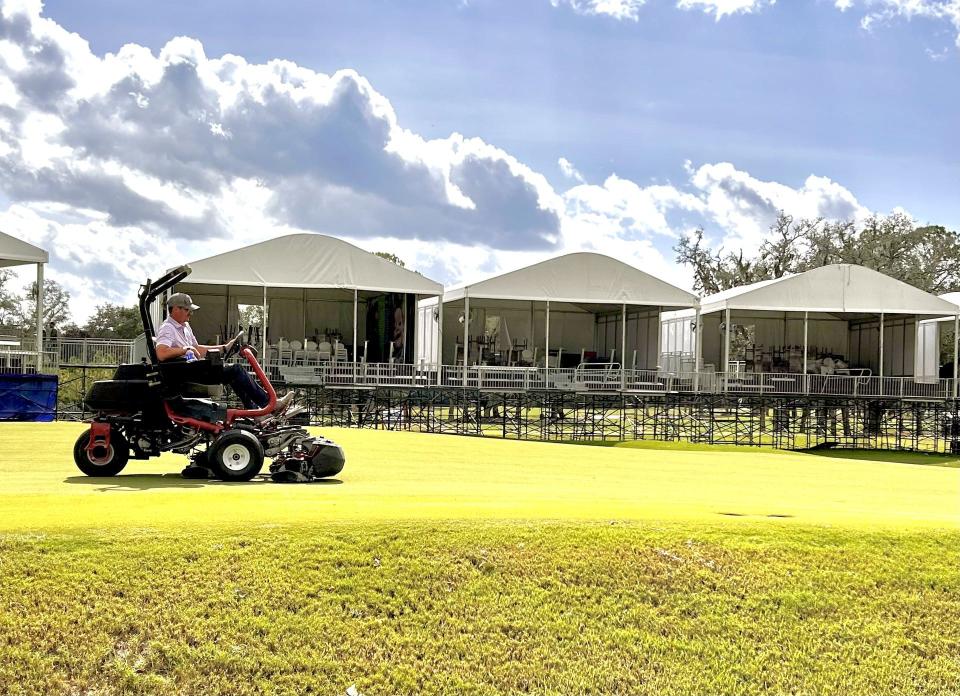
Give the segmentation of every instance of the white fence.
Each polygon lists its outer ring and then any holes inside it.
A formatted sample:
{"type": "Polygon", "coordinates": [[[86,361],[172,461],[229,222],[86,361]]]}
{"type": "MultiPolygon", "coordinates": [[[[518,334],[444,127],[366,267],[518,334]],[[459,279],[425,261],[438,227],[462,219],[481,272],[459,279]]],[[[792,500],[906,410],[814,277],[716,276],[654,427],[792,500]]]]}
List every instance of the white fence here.
{"type": "Polygon", "coordinates": [[[509,366],[451,366],[338,362],[329,362],[316,365],[283,365],[268,363],[270,373],[292,385],[361,386],[438,386],[505,391],[556,390],[580,392],[645,392],[814,395],[931,399],[953,399],[953,379],[920,382],[911,377],[887,377],[843,375],[806,375],[786,373],[747,373],[739,370],[726,373],[707,371],[699,373],[623,369],[618,363],[582,364],[575,368],[556,368],[509,366]]]}
{"type": "MultiPolygon", "coordinates": [[[[134,348],[135,340],[123,340],[57,338],[44,340],[44,367],[53,369],[61,365],[117,365],[123,363],[135,362],[134,348]]],[[[20,345],[19,350],[25,353],[36,353],[36,340],[32,337],[19,338],[20,345]]]]}
{"type": "MultiPolygon", "coordinates": [[[[291,385],[360,386],[445,386],[504,391],[557,390],[580,392],[657,392],[753,394],[819,395],[881,398],[948,399],[957,397],[952,379],[919,380],[912,377],[882,377],[864,374],[807,375],[791,373],[748,373],[738,367],[727,372],[700,371],[639,370],[624,368],[618,363],[583,363],[575,368],[557,368],[514,366],[459,366],[428,364],[377,363],[330,361],[294,365],[276,360],[267,360],[264,367],[272,378],[280,378],[291,385]]],[[[44,370],[52,370],[58,367],[109,365],[136,362],[139,353],[135,340],[115,340],[59,338],[44,343],[44,370]]],[[[0,373],[33,372],[36,368],[35,340],[28,337],[0,344],[0,373]]]]}

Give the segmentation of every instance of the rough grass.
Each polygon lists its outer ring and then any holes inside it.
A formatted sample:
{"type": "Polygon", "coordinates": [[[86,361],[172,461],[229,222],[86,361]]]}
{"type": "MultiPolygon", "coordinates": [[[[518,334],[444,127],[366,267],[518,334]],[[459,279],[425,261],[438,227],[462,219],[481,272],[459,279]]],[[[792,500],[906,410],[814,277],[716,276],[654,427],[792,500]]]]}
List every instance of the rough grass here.
{"type": "Polygon", "coordinates": [[[0,693],[339,694],[354,684],[361,693],[886,694],[960,694],[960,469],[773,452],[606,448],[363,431],[330,431],[347,449],[348,463],[339,483],[315,486],[235,485],[180,481],[181,457],[134,463],[117,479],[81,479],[69,459],[77,425],[0,425],[4,472],[0,493],[0,693]]]}

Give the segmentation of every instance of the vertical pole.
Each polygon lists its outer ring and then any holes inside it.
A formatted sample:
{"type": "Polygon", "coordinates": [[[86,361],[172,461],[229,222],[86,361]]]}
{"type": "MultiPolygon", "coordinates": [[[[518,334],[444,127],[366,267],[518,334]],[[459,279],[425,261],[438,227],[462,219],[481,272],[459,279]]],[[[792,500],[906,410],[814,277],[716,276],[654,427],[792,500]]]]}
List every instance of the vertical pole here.
{"type": "Polygon", "coordinates": [[[808,311],[804,311],[803,340],[803,356],[802,365],[803,373],[802,378],[804,386],[804,393],[809,395],[809,379],[807,375],[808,331],[808,311]]]}
{"type": "Polygon", "coordinates": [[[881,382],[880,387],[882,396],[883,383],[882,379],[884,375],[884,327],[885,317],[883,312],[880,313],[880,326],[879,349],[879,375],[881,378],[881,382]]]}
{"type": "Polygon", "coordinates": [[[354,385],[359,381],[357,360],[358,344],[358,289],[354,287],[353,296],[353,338],[352,352],[353,374],[354,385]]]}
{"type": "Polygon", "coordinates": [[[728,307],[725,311],[725,318],[724,325],[725,329],[724,338],[723,363],[724,385],[724,392],[728,392],[729,372],[729,360],[730,338],[730,311],[728,307]]]}
{"type": "Polygon", "coordinates": [[[958,374],[958,343],[960,343],[960,314],[954,316],[954,347],[953,370],[953,380],[952,395],[955,400],[958,395],[958,388],[957,384],[958,374]]]}
{"type": "Polygon", "coordinates": [[[694,390],[698,394],[700,389],[700,375],[702,368],[702,325],[702,318],[699,302],[695,309],[695,326],[693,339],[695,343],[695,363],[694,390]]]}
{"type": "Polygon", "coordinates": [[[663,366],[662,357],[663,348],[662,343],[662,322],[661,324],[662,307],[657,307],[657,344],[655,360],[655,366],[658,373],[663,366]]]}
{"type": "MultiPolygon", "coordinates": [[[[229,322],[230,316],[230,286],[228,283],[225,287],[225,313],[223,329],[224,327],[224,334],[222,341],[224,343],[232,337],[233,333],[229,322]]],[[[221,339],[219,337],[217,343],[221,343],[221,339]]],[[[239,322],[239,316],[238,318],[238,324],[239,322]]]]}
{"type": "Polygon", "coordinates": [[[438,298],[437,307],[438,305],[438,324],[436,337],[438,342],[437,353],[437,385],[442,387],[443,357],[443,321],[444,305],[442,293],[438,298]]]}
{"type": "Polygon", "coordinates": [[[549,373],[549,357],[550,335],[550,301],[546,300],[545,321],[545,373],[544,371],[545,379],[545,386],[548,386],[547,382],[548,382],[547,378],[549,373]]]}
{"type": "Polygon", "coordinates": [[[302,327],[303,331],[302,336],[302,345],[304,349],[306,348],[307,332],[307,292],[306,288],[302,288],[302,327]]]}
{"type": "Polygon", "coordinates": [[[267,351],[267,334],[268,318],[267,287],[264,283],[263,290],[263,300],[262,313],[263,319],[262,323],[261,348],[261,355],[263,355],[265,362],[269,358],[267,351]]]}
{"type": "Polygon", "coordinates": [[[353,361],[356,365],[358,357],[358,289],[354,287],[353,298],[353,361]]]}
{"type": "Polygon", "coordinates": [[[464,292],[465,305],[464,316],[464,329],[463,352],[463,387],[467,388],[468,364],[469,342],[469,334],[470,314],[468,290],[465,287],[464,292]]]}
{"type": "Polygon", "coordinates": [[[44,272],[42,263],[38,263],[37,268],[36,329],[37,372],[42,374],[43,366],[43,328],[44,272]]]}
{"type": "Polygon", "coordinates": [[[623,303],[622,308],[622,320],[621,343],[621,390],[624,390],[626,386],[625,372],[626,348],[626,335],[627,313],[627,307],[626,303],[623,303]]]}
{"type": "Polygon", "coordinates": [[[528,343],[528,347],[533,350],[535,343],[535,302],[531,300],[530,305],[529,329],[530,333],[528,343]]]}

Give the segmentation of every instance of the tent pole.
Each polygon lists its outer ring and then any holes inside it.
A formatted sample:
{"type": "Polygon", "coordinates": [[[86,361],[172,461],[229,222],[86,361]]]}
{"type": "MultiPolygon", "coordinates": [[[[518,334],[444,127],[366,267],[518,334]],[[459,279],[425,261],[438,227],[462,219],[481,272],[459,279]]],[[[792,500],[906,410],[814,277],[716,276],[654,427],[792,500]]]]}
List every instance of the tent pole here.
{"type": "Polygon", "coordinates": [[[626,384],[625,374],[626,346],[627,304],[623,302],[622,309],[622,320],[621,343],[621,390],[625,390],[626,384]]]}
{"type": "Polygon", "coordinates": [[[354,287],[353,298],[353,361],[355,365],[357,363],[358,333],[358,289],[354,287]]]}
{"type": "Polygon", "coordinates": [[[695,363],[694,386],[694,392],[699,394],[700,388],[700,375],[702,368],[702,352],[701,347],[702,327],[701,329],[702,318],[699,302],[695,309],[695,324],[693,332],[693,338],[695,345],[695,363]]]}
{"type": "Polygon", "coordinates": [[[436,336],[437,342],[437,386],[442,386],[443,358],[443,296],[438,296],[438,324],[436,336]]]}
{"type": "Polygon", "coordinates": [[[262,323],[262,337],[261,335],[262,351],[261,353],[266,361],[269,357],[267,354],[267,296],[267,287],[264,283],[263,290],[263,297],[262,314],[263,318],[262,323]]]}
{"type": "Polygon", "coordinates": [[[808,335],[808,311],[804,311],[803,342],[803,362],[802,360],[803,372],[802,378],[804,385],[804,393],[809,395],[809,382],[807,374],[808,335]]]}
{"type": "Polygon", "coordinates": [[[544,374],[545,378],[545,386],[548,386],[549,362],[550,330],[550,301],[546,300],[545,319],[545,354],[544,358],[545,370],[544,374]]]}
{"type": "Polygon", "coordinates": [[[463,387],[467,388],[468,366],[469,334],[470,314],[468,288],[464,288],[464,295],[465,302],[464,319],[463,361],[463,387]]]}
{"type": "Polygon", "coordinates": [[[884,374],[884,324],[885,316],[883,312],[880,313],[880,326],[879,349],[879,375],[881,379],[881,395],[883,387],[882,380],[884,374]]]}
{"type": "MultiPolygon", "coordinates": [[[[231,337],[232,329],[229,323],[230,315],[230,286],[228,283],[225,287],[225,297],[226,295],[225,310],[224,334],[221,342],[226,343],[231,337]]],[[[220,343],[221,339],[218,338],[218,343],[220,343]]],[[[238,325],[239,323],[239,315],[238,317],[238,325]]]]}
{"type": "Polygon", "coordinates": [[[655,360],[655,370],[659,373],[663,366],[662,353],[663,349],[662,342],[663,337],[662,334],[662,307],[657,307],[657,344],[655,360]]]}
{"type": "Polygon", "coordinates": [[[37,372],[42,374],[43,368],[43,332],[44,286],[44,272],[42,263],[37,263],[37,270],[36,329],[37,372]]]}
{"type": "Polygon", "coordinates": [[[306,288],[302,288],[302,303],[301,307],[302,311],[302,327],[303,331],[302,336],[303,342],[302,344],[304,348],[306,347],[307,333],[307,318],[306,314],[307,304],[307,292],[306,288]]]}
{"type": "Polygon", "coordinates": [[[955,400],[958,395],[957,381],[958,375],[958,343],[960,343],[960,314],[954,316],[954,348],[953,371],[953,380],[952,395],[955,400]]]}
{"type": "Polygon", "coordinates": [[[730,308],[725,308],[725,320],[724,325],[725,329],[724,340],[723,360],[724,388],[724,393],[727,393],[729,380],[729,360],[730,338],[730,308]]]}

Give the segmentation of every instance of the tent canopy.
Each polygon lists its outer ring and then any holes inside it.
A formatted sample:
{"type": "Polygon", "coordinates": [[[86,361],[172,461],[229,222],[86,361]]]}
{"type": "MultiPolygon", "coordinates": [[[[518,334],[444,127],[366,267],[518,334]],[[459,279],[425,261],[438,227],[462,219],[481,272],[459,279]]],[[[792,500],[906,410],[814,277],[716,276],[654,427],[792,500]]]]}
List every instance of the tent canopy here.
{"type": "Polygon", "coordinates": [[[388,293],[404,293],[426,295],[441,295],[443,285],[337,238],[313,233],[302,233],[283,236],[190,263],[193,273],[186,279],[186,284],[237,285],[278,288],[330,288],[367,290],[388,293]]]}
{"type": "Polygon", "coordinates": [[[0,267],[6,267],[37,263],[46,263],[50,260],[47,252],[35,246],[4,233],[0,231],[0,267]]]}
{"type": "Polygon", "coordinates": [[[957,305],[871,269],[851,264],[833,264],[797,274],[734,288],[703,298],[701,305],[702,315],[725,310],[752,310],[786,312],[819,312],[849,314],[901,314],[939,316],[956,314],[957,305]]]}
{"type": "Polygon", "coordinates": [[[490,299],[567,302],[577,304],[621,304],[678,307],[692,307],[697,303],[694,295],[620,261],[601,254],[578,252],[554,258],[472,284],[445,291],[443,302],[457,301],[465,297],[490,299]]]}

